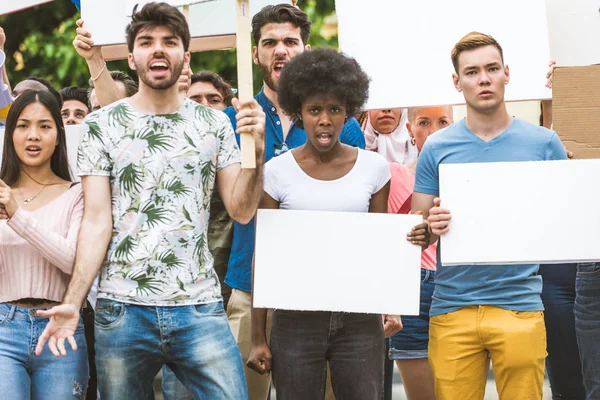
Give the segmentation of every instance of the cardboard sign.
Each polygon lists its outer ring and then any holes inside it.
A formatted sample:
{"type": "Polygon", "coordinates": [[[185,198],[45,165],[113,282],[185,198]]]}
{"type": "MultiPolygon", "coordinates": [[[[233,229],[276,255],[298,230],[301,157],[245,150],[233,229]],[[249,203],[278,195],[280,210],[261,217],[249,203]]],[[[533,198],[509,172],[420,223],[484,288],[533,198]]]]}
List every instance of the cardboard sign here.
{"type": "Polygon", "coordinates": [[[422,221],[422,217],[415,215],[276,210],[258,210],[257,218],[253,300],[254,307],[295,310],[328,311],[410,315],[419,315],[421,248],[406,241],[406,233],[422,221]]]}
{"type": "Polygon", "coordinates": [[[336,0],[336,7],[339,24],[339,39],[340,49],[357,60],[372,79],[367,109],[415,106],[431,106],[449,104],[464,104],[464,98],[453,86],[452,75],[454,71],[450,56],[452,48],[463,36],[473,30],[492,35],[503,47],[505,64],[510,66],[511,79],[506,88],[506,101],[549,99],[552,93],[544,86],[550,55],[546,19],[545,0],[506,0],[496,7],[490,1],[472,0],[455,0],[401,1],[373,0],[366,3],[361,0],[336,0]]]}
{"type": "MultiPolygon", "coordinates": [[[[77,170],[77,152],[80,139],[80,125],[69,125],[65,127],[65,131],[67,142],[67,154],[71,175],[74,181],[78,181],[81,179],[76,176],[77,170]]],[[[0,164],[1,166],[3,152],[5,131],[5,127],[0,127],[0,164]]]]}
{"type": "Polygon", "coordinates": [[[596,0],[546,0],[547,7],[548,31],[552,59],[560,66],[585,66],[600,63],[600,46],[590,44],[595,43],[600,36],[600,3],[596,0]]]}
{"type": "Polygon", "coordinates": [[[574,153],[574,158],[586,159],[591,158],[600,158],[600,65],[595,66],[555,68],[553,82],[553,128],[559,135],[565,147],[574,153]]]}
{"type": "Polygon", "coordinates": [[[14,1],[6,0],[2,0],[0,3],[0,16],[3,15],[10,14],[16,12],[39,5],[43,4],[48,3],[55,0],[20,0],[14,1]]]}
{"type": "Polygon", "coordinates": [[[595,183],[600,175],[600,160],[566,160],[560,161],[488,163],[454,164],[443,164],[439,165],[441,205],[452,213],[449,232],[441,238],[441,261],[443,265],[492,265],[579,262],[600,260],[600,210],[595,205],[600,189],[595,183]]]}

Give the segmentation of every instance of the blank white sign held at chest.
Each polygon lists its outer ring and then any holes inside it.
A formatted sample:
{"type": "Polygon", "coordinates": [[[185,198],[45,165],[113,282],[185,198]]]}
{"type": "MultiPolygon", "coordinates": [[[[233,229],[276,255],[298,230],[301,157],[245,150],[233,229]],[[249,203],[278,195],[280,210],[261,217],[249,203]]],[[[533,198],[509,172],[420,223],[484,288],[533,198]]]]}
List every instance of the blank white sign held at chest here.
{"type": "Polygon", "coordinates": [[[600,210],[596,205],[600,192],[600,187],[597,183],[600,172],[600,159],[555,161],[457,164],[441,164],[439,168],[441,205],[452,213],[449,232],[441,238],[441,265],[489,264],[505,264],[581,262],[600,260],[600,210]]]}
{"type": "Polygon", "coordinates": [[[421,216],[363,213],[277,210],[261,210],[257,214],[253,299],[253,305],[258,308],[267,308],[312,311],[326,311],[414,315],[419,314],[421,248],[406,241],[406,233],[422,221],[421,216]]]}
{"type": "Polygon", "coordinates": [[[339,23],[339,39],[340,49],[357,60],[372,79],[367,109],[414,106],[427,106],[465,103],[462,94],[457,92],[452,83],[453,66],[451,60],[451,50],[462,37],[472,31],[478,31],[492,36],[503,46],[505,63],[510,67],[511,80],[506,89],[506,100],[511,101],[545,99],[551,97],[551,91],[545,87],[545,78],[550,57],[546,19],[545,0],[505,0],[498,2],[487,0],[430,0],[408,1],[376,0],[336,0],[336,7],[339,23]]]}

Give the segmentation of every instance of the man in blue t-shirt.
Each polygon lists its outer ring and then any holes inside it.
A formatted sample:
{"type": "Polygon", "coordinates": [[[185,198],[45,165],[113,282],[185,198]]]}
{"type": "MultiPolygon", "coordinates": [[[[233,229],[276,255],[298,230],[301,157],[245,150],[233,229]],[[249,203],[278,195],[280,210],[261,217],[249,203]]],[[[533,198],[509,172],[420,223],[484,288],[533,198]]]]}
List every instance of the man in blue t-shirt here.
{"type": "MultiPolygon", "coordinates": [[[[262,107],[266,115],[265,150],[265,162],[291,149],[303,145],[307,139],[305,131],[298,126],[295,121],[283,113],[278,104],[277,85],[282,69],[291,58],[311,49],[307,43],[310,33],[311,24],[306,14],[297,8],[287,4],[281,4],[273,6],[267,6],[254,16],[252,22],[252,34],[255,44],[253,51],[254,63],[260,67],[264,83],[263,88],[255,98],[262,107]]],[[[234,223],[234,230],[232,247],[225,283],[233,289],[227,308],[227,314],[232,331],[238,343],[244,362],[248,359],[251,346],[251,311],[252,261],[254,252],[255,232],[254,219],[248,225],[234,223]]],[[[247,368],[246,378],[250,400],[258,399],[263,400],[267,397],[270,380],[269,376],[262,376],[247,368]]],[[[366,147],[364,137],[356,118],[350,118],[344,127],[340,139],[343,143],[362,148],[366,147]]],[[[223,111],[230,117],[235,131],[236,127],[236,111],[230,107],[223,111]]],[[[290,242],[290,251],[294,251],[294,244],[290,242]]],[[[235,136],[239,145],[239,135],[235,136]]]]}
{"type": "MultiPolygon", "coordinates": [[[[488,369],[488,354],[492,361],[497,386],[501,399],[541,399],[546,349],[546,338],[541,299],[542,279],[537,273],[538,265],[457,266],[445,267],[440,264],[438,254],[438,268],[431,310],[429,353],[429,360],[434,373],[436,397],[446,399],[483,399],[488,369]]],[[[456,89],[463,93],[467,107],[466,118],[429,137],[420,154],[412,203],[413,211],[421,211],[428,217],[433,241],[449,231],[450,211],[441,207],[439,196],[439,165],[443,163],[458,163],[549,160],[566,159],[566,150],[555,133],[512,117],[508,114],[504,100],[504,91],[510,77],[508,66],[504,66],[502,48],[492,37],[474,31],[461,39],[451,52],[455,71],[453,78],[456,89]]]]}

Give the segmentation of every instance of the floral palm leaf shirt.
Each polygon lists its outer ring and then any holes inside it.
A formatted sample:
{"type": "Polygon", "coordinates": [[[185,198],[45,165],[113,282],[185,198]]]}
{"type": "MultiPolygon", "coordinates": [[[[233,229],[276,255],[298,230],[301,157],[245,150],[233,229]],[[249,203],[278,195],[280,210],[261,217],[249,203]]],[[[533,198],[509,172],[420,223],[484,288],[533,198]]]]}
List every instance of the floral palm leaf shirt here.
{"type": "Polygon", "coordinates": [[[207,246],[207,232],[210,204],[217,171],[241,160],[230,121],[224,113],[208,108],[186,99],[178,112],[165,115],[146,114],[135,109],[124,99],[89,115],[82,125],[81,140],[78,152],[78,176],[109,176],[112,193],[113,233],[102,269],[98,297],[129,303],[165,306],[209,303],[221,300],[219,281],[213,267],[213,258],[207,246]]]}

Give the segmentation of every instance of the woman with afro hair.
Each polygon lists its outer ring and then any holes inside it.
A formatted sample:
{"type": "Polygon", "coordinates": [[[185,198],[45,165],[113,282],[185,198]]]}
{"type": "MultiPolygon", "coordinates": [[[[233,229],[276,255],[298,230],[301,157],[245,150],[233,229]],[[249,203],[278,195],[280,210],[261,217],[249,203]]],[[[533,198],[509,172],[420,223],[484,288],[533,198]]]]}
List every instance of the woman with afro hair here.
{"type": "MultiPolygon", "coordinates": [[[[331,49],[317,49],[296,56],[284,68],[278,84],[278,96],[281,108],[305,128],[308,141],[303,145],[269,161],[264,169],[264,192],[260,208],[326,211],[386,213],[390,181],[389,165],[381,155],[342,144],[338,138],[346,120],[360,109],[368,97],[369,79],[356,61],[331,49]]],[[[333,391],[337,399],[380,399],[383,395],[385,338],[401,330],[400,316],[351,313],[275,310],[273,314],[270,347],[265,340],[266,309],[252,309],[252,334],[253,342],[248,366],[263,375],[272,369],[277,397],[284,400],[297,399],[322,399],[325,393],[327,362],[330,368],[333,391]]],[[[415,245],[424,245],[426,238],[426,224],[419,224],[409,238],[415,245]]]]}

